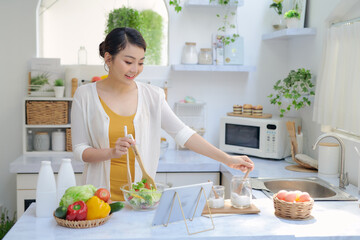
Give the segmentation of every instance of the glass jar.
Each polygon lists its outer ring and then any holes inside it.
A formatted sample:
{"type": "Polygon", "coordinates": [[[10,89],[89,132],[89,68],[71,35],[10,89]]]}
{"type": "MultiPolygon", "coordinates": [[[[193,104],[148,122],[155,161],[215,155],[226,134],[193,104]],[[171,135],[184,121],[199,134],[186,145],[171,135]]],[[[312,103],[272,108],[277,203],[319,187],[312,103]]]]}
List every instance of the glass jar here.
{"type": "Polygon", "coordinates": [[[208,201],[210,209],[211,208],[220,208],[224,207],[224,203],[225,187],[223,186],[218,185],[214,185],[210,193],[208,201]]]}
{"type": "Polygon", "coordinates": [[[192,42],[186,42],[184,48],[183,47],[182,57],[182,61],[181,59],[182,64],[197,64],[198,62],[198,56],[196,48],[196,43],[192,42]]]}
{"type": "Polygon", "coordinates": [[[248,208],[251,206],[252,196],[252,191],[251,184],[249,178],[243,179],[243,176],[239,176],[237,175],[232,177],[231,184],[231,203],[233,207],[242,209],[244,208],[248,208]]]}
{"type": "Polygon", "coordinates": [[[199,64],[206,65],[211,65],[212,63],[212,49],[210,48],[201,48],[200,50],[199,57],[198,62],[199,60],[199,64]]]}
{"type": "Polygon", "coordinates": [[[38,132],[35,134],[34,141],[34,150],[37,151],[48,151],[50,147],[50,141],[49,134],[46,132],[38,132]]]}

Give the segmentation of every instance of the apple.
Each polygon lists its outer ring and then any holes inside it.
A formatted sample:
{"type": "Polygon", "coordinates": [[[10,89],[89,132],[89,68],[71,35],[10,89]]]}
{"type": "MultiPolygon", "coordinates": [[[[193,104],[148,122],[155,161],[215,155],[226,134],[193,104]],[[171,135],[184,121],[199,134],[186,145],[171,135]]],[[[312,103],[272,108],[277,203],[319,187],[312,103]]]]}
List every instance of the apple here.
{"type": "Polygon", "coordinates": [[[309,194],[310,193],[304,192],[302,192],[299,197],[297,201],[300,202],[307,202],[311,200],[311,198],[309,194]]]}
{"type": "Polygon", "coordinates": [[[95,82],[101,80],[101,77],[97,76],[95,76],[92,78],[92,82],[95,82]]]}
{"type": "Polygon", "coordinates": [[[285,190],[280,190],[276,195],[276,197],[280,200],[284,200],[285,197],[288,192],[285,190]]]}
{"type": "Polygon", "coordinates": [[[297,194],[296,192],[292,191],[288,192],[285,196],[284,201],[289,202],[296,202],[297,194]]]}

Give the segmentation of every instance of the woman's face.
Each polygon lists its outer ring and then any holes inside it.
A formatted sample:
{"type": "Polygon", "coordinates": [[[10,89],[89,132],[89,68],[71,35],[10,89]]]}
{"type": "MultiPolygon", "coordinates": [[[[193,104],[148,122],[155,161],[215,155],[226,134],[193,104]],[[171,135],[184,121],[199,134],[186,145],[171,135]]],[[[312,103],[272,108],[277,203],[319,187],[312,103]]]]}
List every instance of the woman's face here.
{"type": "Polygon", "coordinates": [[[120,51],[112,60],[111,57],[108,64],[109,68],[109,75],[112,75],[118,79],[125,81],[132,81],[142,72],[143,68],[143,64],[145,56],[145,52],[143,48],[136,46],[137,45],[128,44],[124,50],[120,51]]]}

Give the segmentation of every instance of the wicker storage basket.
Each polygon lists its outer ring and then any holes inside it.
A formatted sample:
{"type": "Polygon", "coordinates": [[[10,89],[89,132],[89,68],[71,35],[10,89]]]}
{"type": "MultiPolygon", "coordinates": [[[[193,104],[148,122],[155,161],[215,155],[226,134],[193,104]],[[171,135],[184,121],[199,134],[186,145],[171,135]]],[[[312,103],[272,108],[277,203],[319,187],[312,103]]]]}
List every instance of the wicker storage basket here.
{"type": "Polygon", "coordinates": [[[71,152],[72,150],[72,143],[71,132],[71,128],[67,128],[66,131],[66,151],[67,151],[71,152]]]}
{"type": "Polygon", "coordinates": [[[46,124],[53,125],[57,125],[68,124],[68,101],[26,101],[26,116],[27,124],[32,125],[46,124]]]}
{"type": "Polygon", "coordinates": [[[57,218],[54,214],[54,217],[56,221],[59,225],[64,227],[81,229],[82,228],[89,228],[96,227],[102,225],[108,221],[111,217],[112,216],[111,214],[107,216],[107,217],[99,219],[91,220],[73,221],[71,221],[64,219],[57,218]]]}
{"type": "Polygon", "coordinates": [[[312,208],[313,208],[314,201],[312,198],[311,201],[305,202],[297,202],[293,203],[280,200],[275,196],[274,195],[273,199],[275,211],[275,215],[279,217],[291,219],[305,219],[310,217],[312,208]]]}

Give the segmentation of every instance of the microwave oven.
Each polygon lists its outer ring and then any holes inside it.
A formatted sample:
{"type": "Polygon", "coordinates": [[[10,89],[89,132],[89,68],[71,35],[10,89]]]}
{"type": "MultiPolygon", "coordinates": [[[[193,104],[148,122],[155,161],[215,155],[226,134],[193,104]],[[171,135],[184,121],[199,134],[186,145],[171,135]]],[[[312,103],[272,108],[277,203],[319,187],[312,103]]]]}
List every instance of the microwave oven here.
{"type": "Polygon", "coordinates": [[[253,156],[272,159],[282,159],[291,155],[291,147],[290,138],[286,126],[286,121],[295,121],[295,126],[296,128],[301,125],[301,119],[297,118],[276,117],[268,118],[251,118],[231,116],[221,117],[220,134],[220,143],[219,145],[220,149],[226,152],[253,156]]]}

